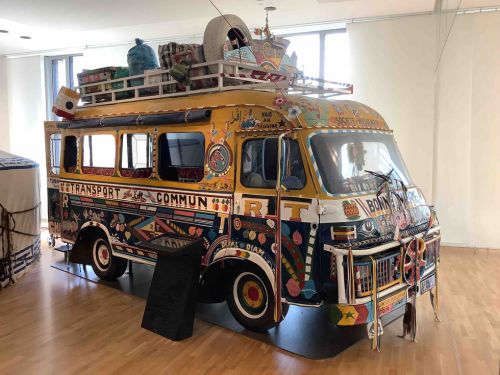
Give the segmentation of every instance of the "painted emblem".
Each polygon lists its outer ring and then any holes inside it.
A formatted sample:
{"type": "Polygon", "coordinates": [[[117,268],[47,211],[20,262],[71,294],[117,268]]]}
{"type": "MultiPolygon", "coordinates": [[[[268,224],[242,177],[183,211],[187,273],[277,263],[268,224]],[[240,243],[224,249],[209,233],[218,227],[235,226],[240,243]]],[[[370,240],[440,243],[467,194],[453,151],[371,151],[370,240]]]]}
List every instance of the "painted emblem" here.
{"type": "Polygon", "coordinates": [[[210,173],[215,177],[220,177],[226,175],[231,165],[232,161],[232,155],[231,151],[229,147],[226,143],[215,143],[208,147],[206,158],[207,162],[206,167],[210,173]]]}
{"type": "Polygon", "coordinates": [[[252,109],[249,109],[248,113],[245,117],[241,123],[241,127],[244,129],[253,128],[259,125],[260,125],[260,121],[255,118],[252,109]]]}
{"type": "Polygon", "coordinates": [[[414,286],[416,282],[420,281],[421,276],[425,270],[426,260],[424,260],[424,255],[426,248],[425,242],[421,239],[413,239],[407,244],[404,259],[403,272],[404,278],[407,283],[414,286]]]}
{"type": "Polygon", "coordinates": [[[342,202],[344,213],[347,219],[352,220],[358,220],[360,217],[359,209],[355,202],[351,200],[351,201],[346,200],[342,202]]]}

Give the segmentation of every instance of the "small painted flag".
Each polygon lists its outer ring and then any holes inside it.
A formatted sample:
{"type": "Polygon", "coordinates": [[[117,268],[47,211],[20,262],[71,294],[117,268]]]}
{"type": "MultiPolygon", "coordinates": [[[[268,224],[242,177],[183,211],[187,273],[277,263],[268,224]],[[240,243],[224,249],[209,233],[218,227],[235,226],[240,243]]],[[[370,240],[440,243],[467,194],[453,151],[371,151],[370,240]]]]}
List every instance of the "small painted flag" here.
{"type": "Polygon", "coordinates": [[[356,239],[356,227],[354,226],[343,226],[333,227],[332,225],[331,230],[331,234],[332,240],[339,241],[343,241],[352,240],[356,239]]]}
{"type": "Polygon", "coordinates": [[[64,86],[62,86],[59,92],[54,104],[52,108],[52,112],[58,116],[62,117],[66,119],[71,119],[74,117],[80,96],[78,92],[64,86]]]}

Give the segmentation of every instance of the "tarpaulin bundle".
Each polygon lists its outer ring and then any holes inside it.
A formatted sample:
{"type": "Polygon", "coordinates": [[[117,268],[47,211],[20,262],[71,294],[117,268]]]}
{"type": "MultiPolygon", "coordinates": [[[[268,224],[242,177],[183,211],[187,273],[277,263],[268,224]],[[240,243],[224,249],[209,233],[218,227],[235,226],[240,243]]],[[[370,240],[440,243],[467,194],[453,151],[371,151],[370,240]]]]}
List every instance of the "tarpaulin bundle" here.
{"type": "Polygon", "coordinates": [[[40,193],[39,170],[38,164],[30,160],[0,151],[0,287],[4,287],[14,282],[28,270],[34,262],[38,260],[40,255],[40,193]]]}

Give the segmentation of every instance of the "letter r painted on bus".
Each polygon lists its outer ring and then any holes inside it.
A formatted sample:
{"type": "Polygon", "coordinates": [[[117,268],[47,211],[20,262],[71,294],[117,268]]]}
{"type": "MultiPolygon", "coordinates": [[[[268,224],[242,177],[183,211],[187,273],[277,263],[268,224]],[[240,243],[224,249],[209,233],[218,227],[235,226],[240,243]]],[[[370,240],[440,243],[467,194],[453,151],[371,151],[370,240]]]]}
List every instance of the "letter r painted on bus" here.
{"type": "Polygon", "coordinates": [[[268,214],[268,200],[266,199],[248,199],[248,198],[244,200],[244,215],[248,216],[257,217],[262,217],[268,214]]]}
{"type": "Polygon", "coordinates": [[[259,217],[263,215],[261,215],[262,203],[259,201],[255,201],[247,199],[245,202],[244,215],[255,217],[259,217]]]}
{"type": "Polygon", "coordinates": [[[68,208],[68,204],[69,198],[67,194],[63,194],[62,198],[63,208],[68,208]]]}

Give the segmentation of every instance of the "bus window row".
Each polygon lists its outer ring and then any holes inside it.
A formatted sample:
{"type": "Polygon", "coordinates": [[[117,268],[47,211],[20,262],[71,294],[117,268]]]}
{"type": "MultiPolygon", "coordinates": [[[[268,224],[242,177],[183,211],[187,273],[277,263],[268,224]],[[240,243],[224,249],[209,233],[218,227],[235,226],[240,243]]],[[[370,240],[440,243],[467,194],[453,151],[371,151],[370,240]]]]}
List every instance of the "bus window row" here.
{"type": "MultiPolygon", "coordinates": [[[[203,133],[197,132],[187,132],[185,133],[162,133],[158,139],[158,175],[160,179],[168,181],[185,182],[200,182],[204,176],[205,152],[205,141],[203,133]]],[[[116,146],[114,134],[93,134],[79,137],[69,135],[64,137],[64,144],[63,167],[66,172],[73,173],[77,170],[78,160],[78,148],[80,143],[82,156],[81,173],[89,175],[113,176],[115,172],[115,162],[116,146]]],[[[241,181],[242,185],[251,188],[276,188],[278,158],[277,151],[277,138],[257,138],[245,141],[242,148],[241,181]]],[[[147,179],[153,175],[153,146],[152,137],[146,133],[128,133],[120,136],[119,144],[120,148],[118,168],[120,176],[127,178],[138,178],[147,179]]],[[[304,167],[300,153],[300,148],[297,141],[293,140],[289,142],[286,172],[287,185],[293,190],[304,188],[306,181],[304,167]]],[[[53,163],[52,168],[53,173],[59,172],[59,161],[53,160],[57,167],[53,163]]],[[[59,149],[55,144],[51,137],[51,147],[59,149]]],[[[60,135],[54,135],[56,139],[60,141],[60,135]]]]}
{"type": "MultiPolygon", "coordinates": [[[[183,182],[197,182],[202,180],[204,175],[204,159],[205,141],[202,133],[163,133],[158,139],[158,173],[161,179],[165,180],[183,182]]],[[[115,137],[110,134],[83,135],[80,140],[75,136],[65,136],[64,141],[63,167],[66,172],[71,173],[76,171],[78,163],[78,143],[81,142],[82,161],[81,170],[83,174],[93,175],[112,176],[115,171],[115,137]]],[[[135,178],[150,178],[153,171],[153,145],[151,136],[146,133],[129,133],[120,136],[120,146],[119,173],[122,177],[135,178]]]]}

